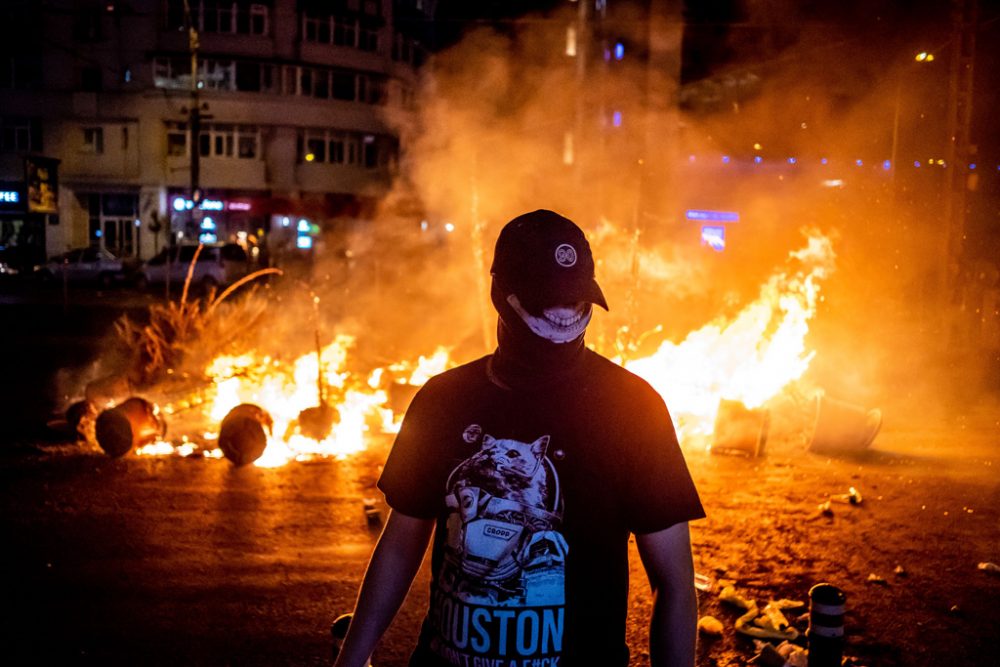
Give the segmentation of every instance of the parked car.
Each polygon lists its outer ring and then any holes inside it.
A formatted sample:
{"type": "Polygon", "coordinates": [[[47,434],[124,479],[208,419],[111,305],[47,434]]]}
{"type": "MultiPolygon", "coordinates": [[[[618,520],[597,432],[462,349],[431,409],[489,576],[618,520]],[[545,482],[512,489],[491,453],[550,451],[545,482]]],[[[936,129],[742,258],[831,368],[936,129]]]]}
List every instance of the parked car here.
{"type": "Polygon", "coordinates": [[[107,287],[124,280],[125,276],[125,265],[123,261],[102,248],[90,247],[70,250],[62,254],[54,256],[44,263],[34,267],[34,275],[42,281],[65,280],[82,283],[94,283],[107,287]]]}
{"type": "MultiPolygon", "coordinates": [[[[204,289],[229,284],[246,275],[250,268],[247,252],[239,245],[234,243],[206,244],[198,255],[192,274],[191,283],[193,287],[204,289]]],[[[137,283],[140,287],[165,283],[169,277],[171,285],[182,286],[187,277],[189,268],[199,246],[193,245],[181,245],[166,248],[142,265],[137,274],[137,283]]]]}

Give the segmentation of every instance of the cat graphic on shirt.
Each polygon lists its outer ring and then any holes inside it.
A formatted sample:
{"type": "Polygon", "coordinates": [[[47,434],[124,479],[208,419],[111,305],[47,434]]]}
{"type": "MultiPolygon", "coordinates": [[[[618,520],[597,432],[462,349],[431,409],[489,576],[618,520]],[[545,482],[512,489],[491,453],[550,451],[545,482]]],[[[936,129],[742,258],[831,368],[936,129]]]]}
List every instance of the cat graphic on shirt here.
{"type": "Polygon", "coordinates": [[[545,509],[550,495],[548,475],[543,460],[551,437],[545,435],[530,443],[509,439],[497,439],[485,433],[480,451],[461,463],[452,475],[457,480],[455,488],[476,487],[493,496],[512,500],[531,507],[545,509]]]}

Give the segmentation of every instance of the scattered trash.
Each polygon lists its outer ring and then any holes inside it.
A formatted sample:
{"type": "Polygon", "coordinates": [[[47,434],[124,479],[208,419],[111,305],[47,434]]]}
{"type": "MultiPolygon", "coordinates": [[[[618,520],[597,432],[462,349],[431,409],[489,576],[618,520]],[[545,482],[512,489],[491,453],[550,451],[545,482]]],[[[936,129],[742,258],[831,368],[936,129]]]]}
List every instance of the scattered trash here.
{"type": "Polygon", "coordinates": [[[887,580],[883,577],[879,575],[871,572],[868,576],[866,582],[879,585],[888,585],[887,580]]]}
{"type": "Polygon", "coordinates": [[[805,648],[787,641],[780,643],[776,648],[777,652],[785,659],[785,667],[808,667],[808,653],[805,648]]]}
{"type": "Polygon", "coordinates": [[[1000,565],[993,562],[980,562],[977,566],[978,569],[985,572],[997,575],[1000,575],[1000,565]]]}
{"type": "Polygon", "coordinates": [[[363,503],[364,511],[369,527],[377,527],[381,526],[382,520],[382,516],[381,512],[376,505],[377,499],[373,498],[363,498],[363,503]]]}
{"type": "Polygon", "coordinates": [[[961,616],[962,612],[960,606],[956,605],[952,605],[949,610],[949,613],[954,616],[961,616]]]}
{"type": "Polygon", "coordinates": [[[765,667],[784,667],[785,663],[785,659],[772,644],[764,641],[754,641],[758,652],[748,661],[750,664],[761,665],[765,667]]]}
{"type": "Polygon", "coordinates": [[[793,609],[803,607],[803,603],[785,599],[769,602],[762,613],[759,609],[756,602],[743,597],[736,590],[734,586],[727,586],[719,594],[719,600],[747,611],[735,621],[735,630],[740,633],[756,639],[767,639],[794,640],[799,636],[799,632],[789,624],[781,611],[783,609],[793,609]]]}
{"type": "Polygon", "coordinates": [[[694,579],[694,585],[697,590],[705,592],[711,592],[713,585],[713,583],[710,577],[695,572],[694,579]]]}
{"type": "Polygon", "coordinates": [[[862,503],[863,499],[861,495],[854,486],[849,487],[849,492],[845,494],[831,495],[830,497],[830,501],[853,505],[858,505],[862,503]]]}
{"type": "Polygon", "coordinates": [[[712,616],[703,616],[698,621],[697,626],[699,633],[712,637],[718,637],[722,636],[724,629],[722,622],[712,616]]]}
{"type": "Polygon", "coordinates": [[[894,570],[894,574],[899,577],[907,577],[908,573],[901,565],[897,565],[894,570]]]}
{"type": "Polygon", "coordinates": [[[818,509],[821,514],[825,516],[832,517],[834,514],[831,505],[830,501],[828,500],[818,506],[818,509]]]}

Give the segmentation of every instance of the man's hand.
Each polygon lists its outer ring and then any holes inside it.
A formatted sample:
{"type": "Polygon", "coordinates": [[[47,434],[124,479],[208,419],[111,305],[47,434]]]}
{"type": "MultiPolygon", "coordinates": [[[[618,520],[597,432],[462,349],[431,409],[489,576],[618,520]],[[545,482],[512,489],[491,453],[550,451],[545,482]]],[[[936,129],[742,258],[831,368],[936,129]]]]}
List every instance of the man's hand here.
{"type": "Polygon", "coordinates": [[[697,595],[693,584],[694,572],[688,524],[684,522],[661,531],[636,536],[638,550],[649,580],[654,600],[650,629],[650,663],[652,667],[693,667],[695,663],[695,650],[697,627],[697,595]]]}
{"type": "Polygon", "coordinates": [[[414,577],[421,563],[434,527],[434,520],[415,518],[392,511],[388,517],[365,574],[351,624],[336,662],[336,667],[351,667],[363,665],[370,656],[379,640],[391,622],[405,598],[414,577]]]}

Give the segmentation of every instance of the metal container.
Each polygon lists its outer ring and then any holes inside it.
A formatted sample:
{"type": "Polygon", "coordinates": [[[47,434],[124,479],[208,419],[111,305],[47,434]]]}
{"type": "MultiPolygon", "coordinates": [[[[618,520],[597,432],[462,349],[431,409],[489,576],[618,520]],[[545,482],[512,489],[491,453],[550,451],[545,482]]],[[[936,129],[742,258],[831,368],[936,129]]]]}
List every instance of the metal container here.
{"type": "Polygon", "coordinates": [[[113,408],[105,410],[98,415],[95,425],[95,433],[98,444],[109,456],[117,458],[123,456],[134,448],[150,444],[164,437],[166,433],[166,424],[155,405],[139,397],[131,397],[113,408]]]}
{"type": "Polygon", "coordinates": [[[878,409],[867,409],[860,406],[819,394],[815,400],[815,421],[813,435],[809,449],[814,452],[828,454],[848,454],[866,449],[873,441],[879,432],[882,422],[882,412],[878,409]]]}
{"type": "Polygon", "coordinates": [[[263,454],[273,427],[273,420],[267,411],[257,405],[245,403],[237,406],[228,413],[221,423],[218,442],[224,455],[237,466],[247,465],[255,461],[263,454]]]}
{"type": "Polygon", "coordinates": [[[756,457],[762,454],[767,440],[770,420],[769,412],[764,409],[749,409],[740,401],[721,399],[714,426],[711,452],[716,453],[738,454],[756,457]]]}

